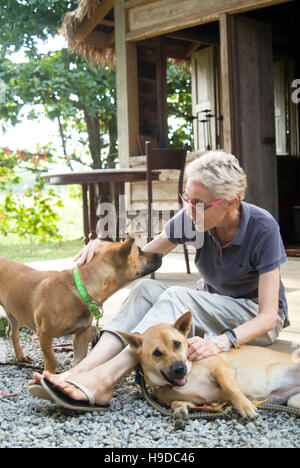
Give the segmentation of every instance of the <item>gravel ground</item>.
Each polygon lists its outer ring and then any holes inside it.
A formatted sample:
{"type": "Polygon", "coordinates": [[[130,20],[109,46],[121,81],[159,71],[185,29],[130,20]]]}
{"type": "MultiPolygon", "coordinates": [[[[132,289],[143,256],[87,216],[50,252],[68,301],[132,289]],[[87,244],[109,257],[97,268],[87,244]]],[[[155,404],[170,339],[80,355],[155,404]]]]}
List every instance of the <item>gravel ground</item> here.
{"type": "MultiPolygon", "coordinates": [[[[257,420],[247,421],[236,415],[226,419],[204,420],[191,420],[183,431],[174,431],[171,418],[162,415],[141,399],[140,391],[136,385],[133,373],[119,383],[111,403],[111,409],[102,413],[78,413],[63,409],[52,403],[32,398],[27,390],[27,381],[31,378],[33,370],[29,368],[0,364],[0,448],[15,447],[56,447],[60,448],[83,447],[130,448],[168,448],[225,447],[296,448],[300,446],[300,419],[282,412],[260,411],[257,420]]],[[[30,332],[23,330],[21,342],[25,352],[31,356],[38,367],[43,365],[41,350],[33,350],[33,345],[37,347],[38,341],[31,343],[30,332]]],[[[9,341],[0,337],[0,362],[12,362],[14,358],[9,341]]],[[[64,351],[57,354],[60,364],[57,372],[65,371],[72,363],[72,353],[64,351]]],[[[55,340],[56,344],[68,342],[68,337],[60,340],[55,340]]]]}

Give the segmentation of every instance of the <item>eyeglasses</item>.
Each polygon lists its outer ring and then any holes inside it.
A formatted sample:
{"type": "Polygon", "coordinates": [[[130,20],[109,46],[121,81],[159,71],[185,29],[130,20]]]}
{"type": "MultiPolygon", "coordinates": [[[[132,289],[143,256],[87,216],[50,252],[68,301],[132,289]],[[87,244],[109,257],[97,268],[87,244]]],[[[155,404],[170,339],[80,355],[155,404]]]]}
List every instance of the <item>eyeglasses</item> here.
{"type": "Polygon", "coordinates": [[[198,206],[203,204],[203,210],[206,210],[210,208],[218,205],[224,201],[225,201],[225,198],[217,200],[217,201],[210,203],[212,204],[207,204],[203,202],[199,201],[197,203],[193,203],[190,201],[188,196],[186,192],[184,191],[181,195],[180,193],[180,197],[184,203],[190,206],[195,209],[198,208],[202,209],[202,207],[198,206]]]}

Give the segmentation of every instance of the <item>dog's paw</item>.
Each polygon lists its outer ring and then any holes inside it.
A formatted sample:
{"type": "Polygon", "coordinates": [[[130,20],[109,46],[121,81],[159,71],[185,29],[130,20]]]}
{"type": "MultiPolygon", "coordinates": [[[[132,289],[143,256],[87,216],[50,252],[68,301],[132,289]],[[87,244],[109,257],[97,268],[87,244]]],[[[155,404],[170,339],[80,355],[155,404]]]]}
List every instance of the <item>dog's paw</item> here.
{"type": "Polygon", "coordinates": [[[189,418],[188,414],[184,409],[180,409],[180,410],[175,412],[173,416],[174,428],[176,430],[184,430],[184,429],[188,422],[189,418]]]}
{"type": "Polygon", "coordinates": [[[26,355],[23,355],[17,358],[18,362],[28,363],[32,363],[33,361],[33,360],[30,356],[26,355]]]}
{"type": "Polygon", "coordinates": [[[256,407],[255,406],[251,401],[247,399],[247,400],[237,408],[239,412],[243,418],[254,419],[258,416],[258,412],[256,407]]]}

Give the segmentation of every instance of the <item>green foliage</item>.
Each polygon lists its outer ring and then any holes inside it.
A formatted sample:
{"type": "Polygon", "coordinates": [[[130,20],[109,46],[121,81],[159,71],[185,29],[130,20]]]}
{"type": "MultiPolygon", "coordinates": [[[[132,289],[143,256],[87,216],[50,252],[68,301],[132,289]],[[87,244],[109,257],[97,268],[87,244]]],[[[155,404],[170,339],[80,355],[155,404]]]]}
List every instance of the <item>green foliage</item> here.
{"type": "Polygon", "coordinates": [[[69,185],[68,188],[68,196],[72,199],[82,200],[82,189],[80,185],[69,185]]]}
{"type": "Polygon", "coordinates": [[[169,131],[170,147],[182,147],[185,143],[189,144],[190,148],[193,148],[192,110],[191,70],[189,62],[181,62],[180,66],[176,66],[172,61],[168,61],[167,66],[167,78],[168,100],[169,119],[171,117],[176,118],[177,128],[174,132],[171,125],[169,125],[169,131]]]}
{"type": "Polygon", "coordinates": [[[3,60],[0,66],[0,77],[6,84],[6,104],[0,107],[0,114],[3,129],[9,124],[15,125],[23,119],[22,109],[25,104],[33,105],[29,118],[35,120],[44,115],[50,119],[57,121],[59,130],[63,145],[65,161],[72,169],[72,160],[96,168],[115,165],[117,136],[116,117],[116,85],[115,70],[107,67],[97,68],[84,62],[81,58],[70,53],[65,49],[53,53],[36,55],[27,62],[21,63],[15,63],[7,58],[3,60]],[[68,146],[74,145],[74,134],[78,135],[78,151],[68,151],[68,146]],[[91,160],[88,164],[81,156],[86,154],[88,146],[90,150],[91,160]],[[105,156],[102,149],[107,149],[105,156]],[[95,143],[99,143],[95,150],[95,143]]]}
{"type": "MultiPolygon", "coordinates": [[[[61,238],[55,223],[60,219],[53,209],[53,199],[54,195],[49,192],[47,197],[40,192],[31,193],[29,191],[25,198],[30,198],[30,205],[28,206],[22,202],[22,198],[11,194],[7,194],[2,204],[0,204],[0,220],[2,221],[0,227],[0,233],[6,235],[9,233],[17,233],[20,237],[34,235],[39,237],[39,242],[44,242],[50,238],[61,238]]],[[[62,202],[56,201],[54,205],[59,206],[57,205],[62,202]]]]}
{"type": "Polygon", "coordinates": [[[6,85],[5,103],[0,105],[0,118],[3,131],[10,125],[14,126],[24,120],[24,106],[28,105],[32,108],[27,118],[36,121],[46,117],[57,122],[59,134],[62,142],[63,156],[55,155],[51,148],[37,148],[37,152],[33,154],[26,150],[20,150],[13,152],[7,148],[0,149],[0,235],[5,236],[17,235],[23,237],[36,236],[40,243],[49,239],[61,239],[58,229],[58,213],[62,203],[55,195],[53,189],[46,191],[40,173],[49,170],[52,162],[56,162],[61,158],[72,170],[74,162],[94,168],[107,167],[114,167],[117,156],[116,103],[115,72],[113,68],[99,68],[89,65],[81,58],[69,53],[66,49],[41,55],[39,49],[41,42],[55,36],[62,22],[63,14],[76,9],[79,0],[2,0],[0,10],[0,78],[6,85]],[[19,196],[15,193],[21,178],[19,169],[30,172],[35,175],[34,185],[19,196]],[[14,60],[13,53],[20,50],[25,54],[23,63],[14,60]]]}
{"type": "Polygon", "coordinates": [[[6,236],[9,234],[17,234],[21,237],[25,237],[33,235],[37,236],[39,242],[44,242],[48,239],[61,239],[57,225],[59,218],[54,208],[62,206],[62,202],[56,195],[53,189],[44,190],[45,182],[41,179],[40,174],[45,171],[47,165],[51,159],[51,154],[46,151],[33,154],[27,151],[18,151],[14,153],[7,148],[0,150],[0,191],[6,192],[0,200],[0,234],[6,236]],[[36,174],[35,186],[25,191],[22,197],[13,193],[14,185],[19,182],[21,178],[16,174],[16,168],[22,167],[36,174]]]}
{"type": "Polygon", "coordinates": [[[0,77],[6,85],[6,104],[0,107],[0,117],[4,129],[9,124],[15,125],[23,120],[22,110],[25,104],[31,105],[32,109],[28,118],[34,120],[45,116],[57,122],[66,164],[72,169],[72,162],[80,163],[94,168],[115,167],[117,156],[116,97],[115,72],[112,68],[91,66],[81,58],[69,53],[66,49],[41,55],[38,50],[40,43],[57,34],[57,30],[61,26],[63,14],[76,9],[79,0],[2,0],[0,10],[0,77]],[[23,63],[15,63],[10,54],[21,49],[27,56],[23,63]],[[74,144],[75,133],[78,145],[74,144]],[[90,160],[85,157],[90,154],[90,160]]]}

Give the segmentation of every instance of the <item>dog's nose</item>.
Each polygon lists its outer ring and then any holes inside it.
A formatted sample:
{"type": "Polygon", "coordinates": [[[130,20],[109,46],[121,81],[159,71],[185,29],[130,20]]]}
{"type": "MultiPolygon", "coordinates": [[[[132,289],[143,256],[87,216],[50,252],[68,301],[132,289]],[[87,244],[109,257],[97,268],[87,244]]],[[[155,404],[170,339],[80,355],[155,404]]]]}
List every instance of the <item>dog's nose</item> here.
{"type": "Polygon", "coordinates": [[[187,371],[187,369],[185,365],[182,361],[179,361],[172,365],[171,370],[172,374],[175,379],[184,377],[187,371]]]}
{"type": "Polygon", "coordinates": [[[163,256],[163,255],[159,253],[156,253],[153,255],[155,261],[156,260],[161,260],[163,256]]]}

